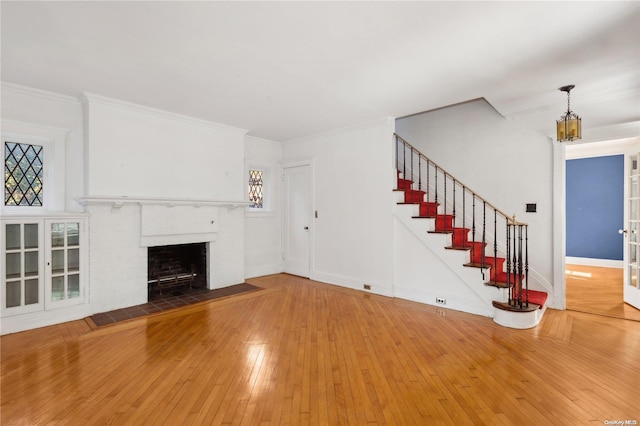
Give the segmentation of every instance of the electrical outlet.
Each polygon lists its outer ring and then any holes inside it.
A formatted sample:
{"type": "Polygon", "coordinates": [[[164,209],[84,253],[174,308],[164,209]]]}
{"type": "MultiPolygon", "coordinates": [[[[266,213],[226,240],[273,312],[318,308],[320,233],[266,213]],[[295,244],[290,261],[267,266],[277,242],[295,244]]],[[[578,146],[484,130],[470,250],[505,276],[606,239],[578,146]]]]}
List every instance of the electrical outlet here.
{"type": "Polygon", "coordinates": [[[371,285],[367,284],[364,284],[364,289],[367,290],[371,290],[371,285]]]}
{"type": "Polygon", "coordinates": [[[437,297],[436,299],[436,303],[439,304],[445,305],[446,303],[446,299],[444,298],[437,297]]]}

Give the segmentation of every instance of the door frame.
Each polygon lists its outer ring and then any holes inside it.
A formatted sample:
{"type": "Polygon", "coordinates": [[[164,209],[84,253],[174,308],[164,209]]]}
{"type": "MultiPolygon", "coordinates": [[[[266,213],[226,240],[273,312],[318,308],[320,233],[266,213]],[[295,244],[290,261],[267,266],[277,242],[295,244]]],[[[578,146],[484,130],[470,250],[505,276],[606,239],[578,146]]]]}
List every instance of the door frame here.
{"type": "Polygon", "coordinates": [[[281,172],[282,186],[283,193],[281,198],[282,224],[282,250],[281,254],[282,264],[282,269],[284,272],[285,241],[288,224],[286,220],[285,202],[286,198],[284,184],[284,178],[285,170],[289,168],[301,167],[305,166],[308,167],[309,175],[309,240],[309,279],[313,279],[315,272],[315,214],[316,210],[315,203],[315,184],[314,163],[314,159],[303,159],[299,160],[282,162],[281,172]]]}
{"type": "MultiPolygon", "coordinates": [[[[554,173],[553,182],[554,187],[553,194],[553,204],[558,207],[553,208],[553,250],[556,254],[553,258],[554,302],[557,309],[566,309],[566,279],[565,275],[566,265],[566,162],[567,158],[566,151],[567,144],[558,143],[551,139],[553,150],[554,173]]],[[[625,178],[623,182],[624,192],[624,212],[623,225],[627,226],[628,214],[628,205],[627,158],[638,144],[635,138],[621,138],[612,140],[586,141],[571,146],[584,146],[590,153],[584,157],[593,157],[613,155],[624,155],[625,159],[625,178]]],[[[623,269],[628,267],[626,240],[622,243],[626,246],[623,252],[623,269]]]]}
{"type": "MultiPolygon", "coordinates": [[[[631,288],[630,277],[630,270],[631,264],[630,251],[631,225],[630,227],[631,215],[631,184],[630,180],[632,169],[632,164],[633,160],[640,161],[639,148],[638,152],[625,154],[624,169],[625,186],[624,199],[625,204],[623,229],[624,231],[624,261],[623,284],[623,302],[635,308],[640,310],[640,290],[637,288],[631,288]]],[[[636,252],[636,260],[638,255],[636,252]]],[[[638,269],[636,266],[636,273],[638,269]]],[[[639,278],[636,276],[636,280],[639,278]]]]}

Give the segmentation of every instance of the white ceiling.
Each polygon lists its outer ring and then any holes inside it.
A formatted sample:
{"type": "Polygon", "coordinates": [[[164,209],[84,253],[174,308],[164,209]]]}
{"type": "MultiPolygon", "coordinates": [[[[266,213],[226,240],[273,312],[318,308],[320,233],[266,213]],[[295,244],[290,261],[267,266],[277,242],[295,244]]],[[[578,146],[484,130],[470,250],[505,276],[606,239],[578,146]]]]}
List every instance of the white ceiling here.
{"type": "Polygon", "coordinates": [[[571,108],[583,118],[584,139],[598,140],[637,136],[640,128],[640,2],[358,2],[164,2],[1,2],[2,81],[80,97],[84,91],[250,130],[250,134],[272,140],[283,141],[388,117],[399,117],[483,97],[507,118],[517,120],[548,136],[555,132],[554,122],[566,109],[566,95],[556,89],[567,84],[577,85],[571,94],[571,108]]]}

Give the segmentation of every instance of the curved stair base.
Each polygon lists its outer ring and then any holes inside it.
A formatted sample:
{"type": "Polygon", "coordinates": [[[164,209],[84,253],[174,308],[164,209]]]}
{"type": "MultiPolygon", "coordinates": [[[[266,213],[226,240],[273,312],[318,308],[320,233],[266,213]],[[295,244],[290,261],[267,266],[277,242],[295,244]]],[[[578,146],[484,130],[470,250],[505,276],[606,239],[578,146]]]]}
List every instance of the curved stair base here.
{"type": "Polygon", "coordinates": [[[498,307],[494,307],[494,312],[493,321],[501,326],[517,329],[526,329],[536,327],[542,318],[546,309],[546,305],[535,309],[523,311],[508,310],[498,307]]]}

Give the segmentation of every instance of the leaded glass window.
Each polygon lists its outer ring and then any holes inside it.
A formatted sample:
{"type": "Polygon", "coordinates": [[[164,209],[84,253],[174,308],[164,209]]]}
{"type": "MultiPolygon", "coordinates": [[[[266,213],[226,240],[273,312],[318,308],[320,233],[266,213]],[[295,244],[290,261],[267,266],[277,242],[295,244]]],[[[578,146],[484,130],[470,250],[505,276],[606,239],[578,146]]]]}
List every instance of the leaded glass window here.
{"type": "Polygon", "coordinates": [[[263,199],[263,176],[264,172],[261,170],[249,170],[249,194],[250,208],[264,208],[263,199]]]}
{"type": "Polygon", "coordinates": [[[5,141],[5,143],[5,183],[4,200],[6,206],[43,206],[43,146],[5,141]]]}

